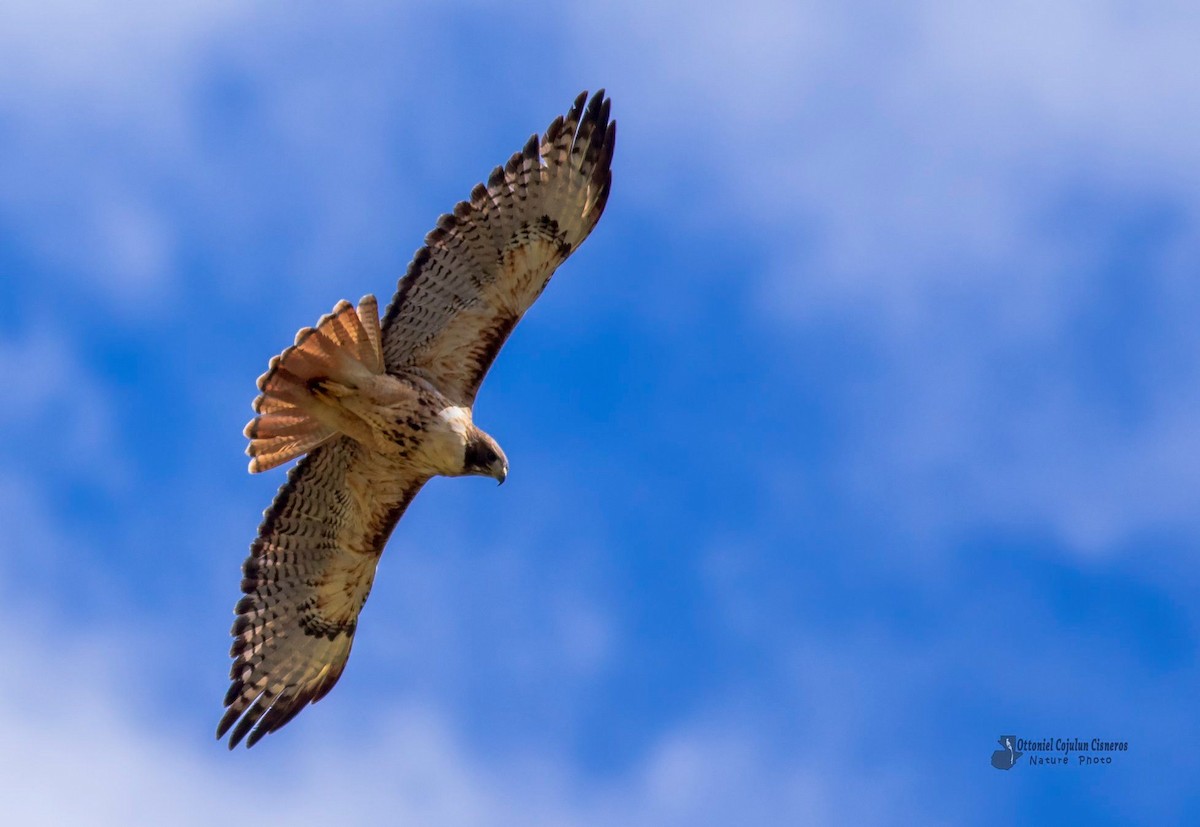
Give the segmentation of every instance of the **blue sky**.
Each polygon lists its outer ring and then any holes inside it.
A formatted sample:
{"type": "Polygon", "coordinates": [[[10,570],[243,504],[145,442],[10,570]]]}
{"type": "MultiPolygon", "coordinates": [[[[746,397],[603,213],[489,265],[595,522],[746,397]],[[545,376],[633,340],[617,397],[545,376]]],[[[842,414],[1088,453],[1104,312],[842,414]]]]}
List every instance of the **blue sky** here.
{"type": "Polygon", "coordinates": [[[0,792],[23,823],[206,823],[231,813],[260,824],[379,821],[446,825],[957,824],[1066,820],[1097,825],[1200,822],[1196,712],[1200,517],[1200,199],[1199,12],[1188,3],[812,3],[509,5],[184,3],[14,2],[0,8],[0,357],[9,389],[0,412],[0,613],[8,675],[0,684],[0,792]],[[611,200],[601,224],[515,333],[481,391],[475,418],[503,444],[513,469],[502,490],[479,480],[434,480],[416,501],[388,546],[347,672],[329,697],[252,750],[229,753],[211,737],[226,686],[228,635],[242,558],[283,474],[246,475],[241,430],[265,362],[339,299],[388,295],[432,222],[584,89],[608,88],[620,127],[611,200]],[[990,768],[996,737],[1008,735],[1128,740],[1131,750],[1110,768],[990,768]]]}

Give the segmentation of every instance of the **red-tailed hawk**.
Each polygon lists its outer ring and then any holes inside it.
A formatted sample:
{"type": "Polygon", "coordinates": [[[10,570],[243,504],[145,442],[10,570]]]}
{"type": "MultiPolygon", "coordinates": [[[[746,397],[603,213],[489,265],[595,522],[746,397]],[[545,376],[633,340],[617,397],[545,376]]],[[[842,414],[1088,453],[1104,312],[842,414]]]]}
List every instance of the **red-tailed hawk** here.
{"type": "Polygon", "coordinates": [[[303,328],[259,380],[254,419],[246,426],[251,472],[264,471],[306,454],[291,471],[266,514],[245,564],[233,632],[231,684],[217,731],[218,740],[231,730],[230,749],[244,739],[249,747],[325,695],[342,675],[382,551],[396,524],[423,484],[433,476],[485,475],[504,482],[509,463],[495,440],[472,423],[472,406],[480,383],[517,322],[542,292],[554,271],[588,236],[602,214],[610,188],[616,122],[609,122],[610,102],[600,90],[587,103],[583,92],[566,115],[555,119],[539,142],[537,135],[439,221],[416,254],[380,324],[375,298],[367,295],[355,308],[343,300],[313,328],[303,328]]]}

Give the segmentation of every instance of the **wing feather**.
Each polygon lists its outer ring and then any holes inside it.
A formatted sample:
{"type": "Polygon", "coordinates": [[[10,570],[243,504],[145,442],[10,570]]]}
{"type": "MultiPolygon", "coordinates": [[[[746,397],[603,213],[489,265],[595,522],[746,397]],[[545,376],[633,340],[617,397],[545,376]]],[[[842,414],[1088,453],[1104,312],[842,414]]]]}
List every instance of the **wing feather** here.
{"type": "Polygon", "coordinates": [[[446,396],[471,406],[482,380],[515,325],[541,293],[554,271],[589,235],[602,214],[610,188],[615,124],[609,121],[610,104],[602,89],[589,99],[581,93],[568,113],[555,119],[540,140],[535,134],[504,166],[495,168],[487,182],[472,189],[471,197],[440,218],[411,263],[384,317],[382,348],[389,372],[416,372],[430,381],[446,396]]]}
{"type": "Polygon", "coordinates": [[[231,685],[225,700],[226,711],[216,731],[219,739],[231,730],[230,749],[245,739],[248,747],[286,723],[308,704],[321,699],[339,679],[350,653],[359,614],[369,594],[379,556],[400,516],[427,478],[407,472],[403,466],[366,450],[348,437],[340,437],[307,455],[292,469],[268,511],[243,567],[242,591],[233,628],[231,685]]]}
{"type": "MultiPolygon", "coordinates": [[[[589,100],[583,92],[566,114],[555,119],[540,140],[535,136],[438,222],[416,254],[386,312],[378,340],[373,329],[377,311],[372,301],[359,306],[359,316],[333,314],[325,330],[303,329],[294,345],[314,360],[320,345],[358,343],[361,356],[381,353],[387,371],[421,374],[449,398],[469,406],[503,343],[558,267],[589,235],[602,214],[610,190],[615,124],[609,121],[609,103],[602,89],[589,100]]],[[[360,612],[370,592],[378,559],[399,518],[427,479],[399,461],[373,453],[341,435],[317,447],[294,466],[267,512],[243,568],[242,592],[233,629],[231,684],[216,737],[228,735],[231,749],[244,739],[248,747],[288,722],[307,705],[321,699],[339,679],[349,656],[360,612]]],[[[298,426],[291,399],[260,396],[254,408],[263,418],[261,437],[287,441],[298,426]]],[[[274,361],[271,370],[286,370],[274,361]]]]}

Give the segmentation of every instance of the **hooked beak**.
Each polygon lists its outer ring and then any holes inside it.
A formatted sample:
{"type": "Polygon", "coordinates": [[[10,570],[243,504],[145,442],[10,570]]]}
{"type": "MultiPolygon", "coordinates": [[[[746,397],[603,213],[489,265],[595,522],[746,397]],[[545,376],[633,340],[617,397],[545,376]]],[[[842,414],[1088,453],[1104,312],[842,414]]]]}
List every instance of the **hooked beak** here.
{"type": "Polygon", "coordinates": [[[508,467],[506,462],[502,461],[493,466],[493,477],[498,480],[498,485],[502,485],[506,480],[508,472],[508,467]]]}

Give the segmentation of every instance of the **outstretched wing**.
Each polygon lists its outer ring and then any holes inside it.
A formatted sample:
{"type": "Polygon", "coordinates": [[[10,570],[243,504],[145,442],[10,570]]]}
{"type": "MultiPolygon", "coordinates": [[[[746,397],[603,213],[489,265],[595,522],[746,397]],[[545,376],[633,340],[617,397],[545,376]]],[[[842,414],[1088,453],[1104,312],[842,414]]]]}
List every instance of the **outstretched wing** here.
{"type": "Polygon", "coordinates": [[[442,216],[411,263],[387,311],[383,325],[383,354],[389,372],[415,372],[432,382],[444,395],[470,406],[484,376],[516,323],[542,292],[555,269],[581,244],[601,217],[609,193],[611,178],[610,166],[615,140],[615,122],[609,123],[610,102],[600,90],[585,106],[586,92],[580,95],[567,115],[556,118],[539,142],[536,134],[505,166],[496,168],[486,183],[475,186],[469,201],[459,202],[451,213],[442,216]]]}
{"type": "MultiPolygon", "coordinates": [[[[609,102],[599,91],[585,107],[586,93],[578,97],[569,113],[553,122],[539,143],[536,136],[450,214],[442,217],[411,264],[384,318],[382,348],[386,369],[421,374],[456,402],[471,405],[482,379],[515,324],[543,290],[553,272],[588,235],[602,214],[609,191],[615,124],[609,122],[609,102]]],[[[350,653],[358,617],[370,591],[378,559],[397,521],[427,479],[343,436],[318,446],[293,468],[266,515],[244,567],[243,592],[233,630],[231,684],[217,737],[230,733],[230,748],[245,738],[248,746],[287,723],[305,706],[322,698],[338,680],[350,653]]]]}
{"type": "Polygon", "coordinates": [[[428,478],[407,473],[404,467],[361,448],[354,440],[343,436],[314,450],[292,469],[268,511],[243,567],[242,592],[233,629],[231,686],[225,700],[226,711],[216,732],[219,739],[232,727],[229,745],[231,749],[248,734],[247,747],[291,720],[301,709],[323,697],[337,682],[349,657],[359,614],[369,594],[379,557],[401,514],[428,478]]]}

